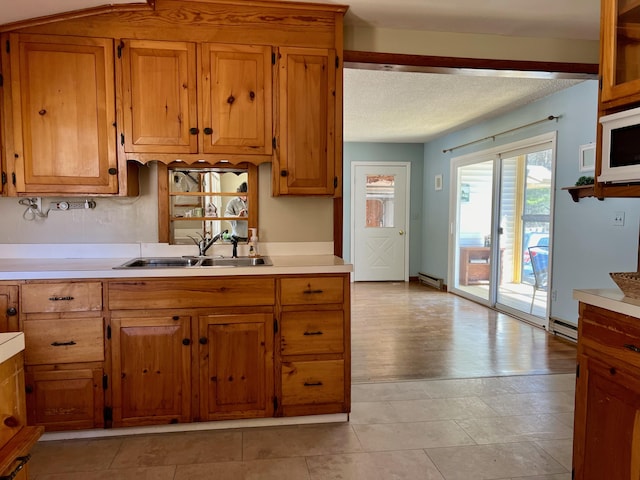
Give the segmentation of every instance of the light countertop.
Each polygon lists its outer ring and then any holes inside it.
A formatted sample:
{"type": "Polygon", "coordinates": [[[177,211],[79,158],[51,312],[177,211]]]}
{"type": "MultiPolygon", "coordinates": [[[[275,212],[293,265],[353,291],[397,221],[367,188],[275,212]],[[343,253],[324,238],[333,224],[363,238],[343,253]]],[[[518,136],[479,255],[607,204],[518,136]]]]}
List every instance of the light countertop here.
{"type": "Polygon", "coordinates": [[[587,304],[603,308],[615,312],[640,318],[640,300],[631,298],[624,295],[621,290],[617,289],[596,289],[574,290],[573,295],[574,299],[587,304]]]}
{"type": "Polygon", "coordinates": [[[173,277],[248,275],[307,274],[344,273],[353,271],[352,265],[333,255],[308,255],[274,256],[268,255],[274,265],[270,266],[236,267],[202,267],[133,269],[113,269],[132,258],[27,258],[0,258],[0,280],[20,280],[94,278],[173,277]]]}
{"type": "Polygon", "coordinates": [[[25,346],[24,335],[22,332],[10,332],[6,333],[0,333],[0,364],[15,355],[24,350],[25,346]]]}

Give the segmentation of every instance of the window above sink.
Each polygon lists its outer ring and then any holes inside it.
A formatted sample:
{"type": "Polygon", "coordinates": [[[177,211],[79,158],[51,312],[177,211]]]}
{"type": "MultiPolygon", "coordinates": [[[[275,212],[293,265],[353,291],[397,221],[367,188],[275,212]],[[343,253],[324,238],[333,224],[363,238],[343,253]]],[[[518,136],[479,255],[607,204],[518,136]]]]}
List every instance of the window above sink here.
{"type": "Polygon", "coordinates": [[[248,236],[248,228],[257,228],[258,208],[258,193],[257,166],[250,164],[229,165],[225,163],[213,165],[188,165],[183,162],[174,162],[168,165],[158,163],[158,208],[159,242],[177,245],[194,244],[194,239],[209,238],[222,234],[220,243],[229,240],[232,234],[239,238],[242,244],[248,236]]]}

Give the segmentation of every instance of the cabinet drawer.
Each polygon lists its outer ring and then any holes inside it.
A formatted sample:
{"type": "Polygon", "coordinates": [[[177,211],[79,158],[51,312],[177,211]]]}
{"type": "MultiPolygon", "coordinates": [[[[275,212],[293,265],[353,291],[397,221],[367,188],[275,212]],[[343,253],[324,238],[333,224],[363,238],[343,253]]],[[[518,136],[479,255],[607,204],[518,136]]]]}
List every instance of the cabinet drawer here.
{"type": "Polygon", "coordinates": [[[63,283],[41,283],[26,284],[21,287],[21,308],[23,313],[73,312],[86,311],[102,311],[102,282],[65,282],[63,283]]]}
{"type": "Polygon", "coordinates": [[[636,367],[640,367],[640,323],[636,318],[588,305],[581,304],[580,334],[579,343],[581,347],[597,351],[636,367]]]}
{"type": "Polygon", "coordinates": [[[282,402],[283,406],[292,405],[334,403],[343,402],[345,397],[344,372],[344,360],[328,360],[326,361],[292,362],[283,362],[282,367],[282,402]]]}
{"type": "Polygon", "coordinates": [[[266,306],[275,304],[275,281],[272,277],[252,277],[177,279],[164,279],[121,281],[109,282],[109,298],[108,303],[111,310],[179,308],[246,306],[266,306]]]}
{"type": "Polygon", "coordinates": [[[104,361],[103,332],[103,321],[102,317],[88,318],[39,320],[26,320],[23,324],[23,329],[25,336],[25,364],[30,365],[64,363],[104,361]]]}
{"type": "Polygon", "coordinates": [[[301,277],[299,278],[283,278],[281,281],[281,301],[282,305],[316,304],[331,303],[343,303],[344,299],[344,283],[342,277],[301,277]]]}
{"type": "Polygon", "coordinates": [[[315,354],[332,353],[342,353],[344,349],[344,329],[343,311],[317,311],[283,312],[281,322],[281,351],[283,355],[315,354]]]}

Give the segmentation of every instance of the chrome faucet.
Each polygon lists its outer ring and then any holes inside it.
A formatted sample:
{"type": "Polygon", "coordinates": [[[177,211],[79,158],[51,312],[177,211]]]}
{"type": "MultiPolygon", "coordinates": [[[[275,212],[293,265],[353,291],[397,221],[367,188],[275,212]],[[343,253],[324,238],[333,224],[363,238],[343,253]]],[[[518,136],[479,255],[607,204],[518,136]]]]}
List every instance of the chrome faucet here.
{"type": "Polygon", "coordinates": [[[225,234],[227,234],[229,230],[225,230],[215,235],[211,239],[207,239],[198,232],[200,238],[199,240],[191,236],[189,236],[196,246],[198,246],[199,252],[199,256],[205,256],[208,249],[225,234]]]}

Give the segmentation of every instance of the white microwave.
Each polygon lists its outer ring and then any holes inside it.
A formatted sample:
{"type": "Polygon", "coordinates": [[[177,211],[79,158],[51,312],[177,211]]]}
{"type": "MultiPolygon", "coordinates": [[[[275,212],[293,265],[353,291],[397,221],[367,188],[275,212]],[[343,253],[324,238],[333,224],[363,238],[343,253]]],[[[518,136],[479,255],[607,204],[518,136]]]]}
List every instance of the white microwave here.
{"type": "Polygon", "coordinates": [[[601,117],[600,122],[602,126],[602,158],[601,173],[598,177],[598,182],[607,183],[619,183],[640,182],[640,107],[601,117]]]}

